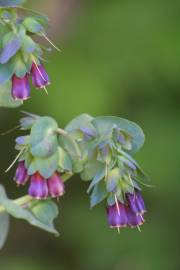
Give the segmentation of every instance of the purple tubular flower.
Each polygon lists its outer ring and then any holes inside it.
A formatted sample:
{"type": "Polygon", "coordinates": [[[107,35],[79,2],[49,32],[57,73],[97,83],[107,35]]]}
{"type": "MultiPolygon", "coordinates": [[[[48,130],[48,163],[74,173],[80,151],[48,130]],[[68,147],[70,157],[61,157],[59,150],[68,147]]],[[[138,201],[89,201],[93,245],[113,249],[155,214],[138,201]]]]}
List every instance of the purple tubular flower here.
{"type": "Polygon", "coordinates": [[[34,63],[33,63],[31,68],[32,84],[37,88],[41,88],[45,87],[45,86],[50,84],[48,75],[46,71],[45,70],[44,66],[42,64],[38,65],[37,65],[34,63]]]}
{"type": "Polygon", "coordinates": [[[107,211],[108,223],[111,228],[115,228],[126,227],[128,223],[128,221],[126,213],[125,205],[119,202],[118,201],[118,206],[117,204],[111,205],[113,206],[108,206],[107,211]]]}
{"type": "Polygon", "coordinates": [[[143,199],[140,192],[137,190],[135,190],[134,194],[127,193],[126,196],[126,202],[122,203],[117,201],[116,203],[111,206],[108,206],[107,210],[108,222],[111,228],[117,228],[129,226],[130,227],[137,227],[141,226],[144,222],[145,221],[143,215],[146,211],[143,199]]]}
{"type": "Polygon", "coordinates": [[[128,222],[128,226],[133,227],[141,226],[144,222],[144,219],[142,215],[136,215],[127,205],[126,210],[126,211],[128,222]]]}
{"type": "Polygon", "coordinates": [[[146,210],[145,204],[140,192],[138,191],[137,190],[136,195],[138,208],[141,214],[143,214],[147,211],[146,210]]]}
{"type": "Polygon", "coordinates": [[[44,179],[38,172],[36,173],[35,174],[31,176],[31,182],[28,192],[30,196],[35,198],[38,199],[46,199],[48,195],[48,188],[46,179],[44,179]]]}
{"type": "Polygon", "coordinates": [[[30,96],[30,86],[28,78],[28,77],[27,73],[24,77],[20,78],[18,77],[14,74],[12,78],[12,97],[16,100],[25,100],[29,98],[30,96]]]}
{"type": "Polygon", "coordinates": [[[48,180],[48,185],[49,193],[51,196],[52,197],[57,197],[62,196],[65,192],[65,190],[64,183],[60,176],[56,171],[48,180]]]}
{"type": "Polygon", "coordinates": [[[25,185],[28,180],[29,177],[28,176],[27,170],[25,166],[24,161],[20,161],[18,167],[17,167],[15,175],[14,180],[18,185],[25,185]]]}
{"type": "Polygon", "coordinates": [[[130,207],[132,212],[136,214],[137,215],[141,215],[145,213],[146,211],[146,210],[143,198],[142,197],[140,192],[139,191],[135,191],[135,193],[133,194],[128,193],[127,196],[128,204],[130,207]]]}

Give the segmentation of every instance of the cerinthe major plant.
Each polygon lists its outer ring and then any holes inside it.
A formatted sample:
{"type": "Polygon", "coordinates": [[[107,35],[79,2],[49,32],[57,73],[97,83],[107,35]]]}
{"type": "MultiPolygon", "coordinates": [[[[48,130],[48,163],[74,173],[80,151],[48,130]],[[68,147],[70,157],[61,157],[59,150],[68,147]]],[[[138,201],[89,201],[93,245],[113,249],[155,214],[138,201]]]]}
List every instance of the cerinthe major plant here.
{"type": "MultiPolygon", "coordinates": [[[[145,138],[142,130],[137,124],[122,118],[111,116],[94,117],[84,113],[70,121],[64,128],[58,125],[57,121],[50,117],[24,113],[19,126],[23,134],[15,140],[15,149],[19,152],[7,171],[16,163],[14,182],[19,186],[27,186],[27,195],[14,200],[8,199],[4,187],[0,185],[0,246],[3,246],[8,232],[9,216],[26,220],[31,224],[54,234],[59,234],[52,223],[58,214],[58,208],[53,199],[65,195],[66,181],[70,180],[72,176],[78,174],[82,181],[90,182],[87,192],[90,198],[90,204],[92,208],[103,201],[106,213],[109,227],[119,229],[123,227],[140,227],[144,222],[144,216],[146,209],[141,193],[141,187],[144,183],[146,176],[139,165],[132,157],[142,146],[145,138]]],[[[0,0],[0,105],[6,107],[16,107],[21,105],[23,101],[30,97],[30,80],[32,81],[32,85],[38,89],[46,89],[50,81],[43,63],[43,54],[47,49],[33,38],[39,36],[44,37],[49,44],[56,48],[48,38],[45,30],[48,24],[48,17],[21,7],[23,0],[0,0]]]]}

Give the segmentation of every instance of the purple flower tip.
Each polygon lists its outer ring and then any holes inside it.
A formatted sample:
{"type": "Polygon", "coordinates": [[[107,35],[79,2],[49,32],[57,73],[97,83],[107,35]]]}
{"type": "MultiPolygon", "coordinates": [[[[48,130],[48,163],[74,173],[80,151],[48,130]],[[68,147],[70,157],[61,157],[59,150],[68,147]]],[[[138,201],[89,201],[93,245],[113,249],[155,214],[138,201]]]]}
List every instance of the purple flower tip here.
{"type": "Polygon", "coordinates": [[[47,73],[43,65],[42,64],[38,65],[37,65],[34,63],[33,63],[31,68],[32,84],[37,88],[42,88],[50,84],[49,78],[47,73]]]}
{"type": "Polygon", "coordinates": [[[28,77],[27,73],[24,77],[20,78],[18,77],[14,74],[12,78],[12,97],[16,100],[25,100],[29,98],[30,96],[30,86],[28,78],[28,77]]]}
{"type": "Polygon", "coordinates": [[[62,196],[65,192],[65,190],[64,183],[60,176],[56,171],[48,180],[48,185],[49,193],[51,196],[52,197],[57,197],[62,196]]]}
{"type": "Polygon", "coordinates": [[[146,210],[143,198],[142,197],[140,192],[139,191],[135,191],[134,194],[132,194],[128,193],[127,195],[128,205],[130,206],[131,210],[131,211],[137,215],[141,215],[145,213],[146,211],[146,210]]]}
{"type": "Polygon", "coordinates": [[[20,161],[18,167],[17,167],[15,175],[14,180],[18,185],[25,185],[25,184],[28,180],[29,177],[28,176],[27,170],[25,166],[24,161],[20,161]]]}
{"type": "Polygon", "coordinates": [[[46,199],[48,195],[48,188],[46,179],[44,179],[38,172],[36,173],[35,174],[31,176],[31,181],[30,186],[28,191],[29,195],[37,199],[46,199]]]}
{"type": "Polygon", "coordinates": [[[126,210],[126,211],[128,219],[128,226],[133,227],[131,228],[135,227],[140,226],[144,223],[144,219],[142,215],[136,215],[127,205],[126,210]]]}

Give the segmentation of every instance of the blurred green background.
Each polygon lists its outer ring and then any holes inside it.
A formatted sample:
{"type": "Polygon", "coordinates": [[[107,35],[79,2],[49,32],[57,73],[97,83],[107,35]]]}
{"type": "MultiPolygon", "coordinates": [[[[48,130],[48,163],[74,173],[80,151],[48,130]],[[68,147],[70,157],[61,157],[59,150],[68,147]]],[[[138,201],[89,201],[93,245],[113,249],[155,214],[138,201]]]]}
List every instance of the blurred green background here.
{"type": "MultiPolygon", "coordinates": [[[[179,250],[180,234],[179,196],[180,182],[180,105],[180,18],[179,13],[180,1],[153,0],[149,1],[141,0],[88,0],[84,1],[76,0],[67,0],[33,1],[26,5],[49,14],[51,21],[51,27],[48,34],[62,50],[61,54],[55,51],[47,57],[49,62],[46,66],[51,78],[52,83],[49,88],[49,96],[42,92],[33,89],[32,97],[19,109],[1,109],[0,116],[0,122],[2,132],[16,125],[21,115],[20,109],[39,114],[54,116],[62,127],[75,116],[84,112],[94,115],[117,115],[137,122],[143,129],[146,135],[146,143],[139,153],[135,157],[150,176],[154,188],[144,188],[143,194],[145,198],[148,210],[146,217],[146,222],[140,234],[137,229],[122,229],[119,236],[116,231],[108,229],[104,205],[99,206],[92,210],[89,209],[89,201],[86,192],[87,186],[76,177],[67,183],[66,194],[59,202],[60,214],[56,224],[61,233],[60,237],[56,238],[29,225],[22,221],[12,220],[10,231],[6,245],[0,253],[0,270],[45,270],[49,269],[70,270],[180,270],[179,250]]],[[[14,169],[5,176],[4,171],[13,159],[16,153],[13,149],[14,145],[14,140],[19,132],[14,132],[6,136],[2,136],[0,141],[1,161],[1,171],[0,176],[1,182],[5,185],[10,197],[21,196],[27,190],[17,189],[12,180],[14,169]]]]}

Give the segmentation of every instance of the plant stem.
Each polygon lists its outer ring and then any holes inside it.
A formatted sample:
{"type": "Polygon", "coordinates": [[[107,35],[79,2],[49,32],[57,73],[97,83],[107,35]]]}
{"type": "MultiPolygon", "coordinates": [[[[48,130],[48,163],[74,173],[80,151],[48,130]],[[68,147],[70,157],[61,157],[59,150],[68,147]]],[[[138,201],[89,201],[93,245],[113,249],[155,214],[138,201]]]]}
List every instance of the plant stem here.
{"type": "MultiPolygon", "coordinates": [[[[26,196],[23,196],[17,199],[13,200],[14,203],[20,206],[26,205],[28,203],[34,199],[30,196],[28,195],[24,195],[26,196]]],[[[4,206],[0,206],[0,213],[7,211],[6,210],[4,206]]]]}
{"type": "Polygon", "coordinates": [[[72,173],[64,173],[66,174],[62,175],[62,178],[64,182],[65,182],[71,178],[74,174],[72,173]]]}
{"type": "Polygon", "coordinates": [[[65,136],[68,134],[66,131],[60,128],[58,128],[57,131],[58,134],[65,136]]]}

